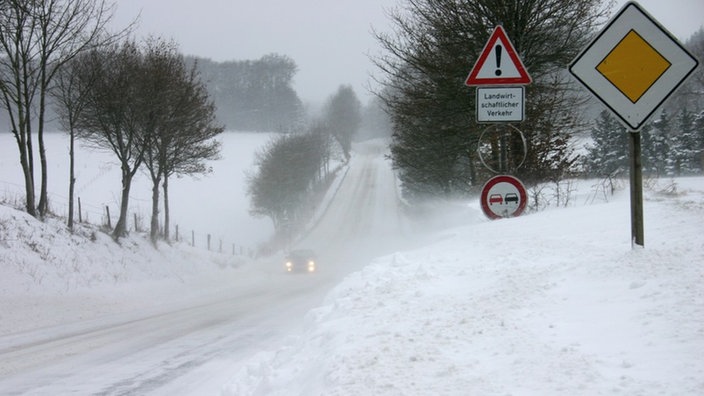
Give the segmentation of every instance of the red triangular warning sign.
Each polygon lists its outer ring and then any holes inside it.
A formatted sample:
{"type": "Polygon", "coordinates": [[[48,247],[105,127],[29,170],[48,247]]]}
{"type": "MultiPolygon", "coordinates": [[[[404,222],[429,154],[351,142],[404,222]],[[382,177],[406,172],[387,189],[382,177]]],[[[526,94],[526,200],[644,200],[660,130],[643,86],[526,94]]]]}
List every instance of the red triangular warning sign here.
{"type": "Polygon", "coordinates": [[[532,80],[528,74],[514,47],[508,38],[502,26],[498,25],[494,30],[468,77],[465,83],[467,86],[490,85],[530,84],[532,80]]]}

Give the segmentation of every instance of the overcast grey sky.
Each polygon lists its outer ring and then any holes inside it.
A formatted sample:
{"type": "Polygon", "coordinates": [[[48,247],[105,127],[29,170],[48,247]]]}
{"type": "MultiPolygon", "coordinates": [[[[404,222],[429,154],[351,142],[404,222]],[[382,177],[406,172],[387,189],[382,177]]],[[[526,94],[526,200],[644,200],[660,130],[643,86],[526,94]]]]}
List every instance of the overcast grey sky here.
{"type": "Polygon", "coordinates": [[[153,35],[175,39],[184,54],[208,57],[216,61],[256,59],[271,52],[289,56],[295,61],[299,69],[294,81],[296,90],[305,102],[321,102],[334,93],[341,84],[351,84],[360,99],[367,100],[366,88],[369,73],[374,71],[367,54],[376,50],[376,41],[371,34],[372,26],[381,27],[388,24],[384,9],[396,4],[395,0],[136,0],[118,0],[114,23],[124,25],[141,13],[139,25],[136,34],[138,38],[153,35]]]}
{"type": "MultiPolygon", "coordinates": [[[[141,13],[136,35],[138,39],[151,35],[175,40],[184,54],[207,57],[217,61],[255,59],[272,52],[291,57],[299,67],[294,87],[304,102],[320,103],[335,92],[341,84],[350,84],[363,102],[368,99],[367,87],[370,73],[379,74],[369,60],[368,54],[378,55],[380,50],[371,33],[373,27],[378,30],[387,31],[391,28],[385,11],[404,0],[118,0],[114,23],[122,27],[141,13]]],[[[704,24],[704,0],[642,0],[638,3],[677,37],[683,41],[704,24]]],[[[618,0],[615,12],[626,0],[618,0]]]]}

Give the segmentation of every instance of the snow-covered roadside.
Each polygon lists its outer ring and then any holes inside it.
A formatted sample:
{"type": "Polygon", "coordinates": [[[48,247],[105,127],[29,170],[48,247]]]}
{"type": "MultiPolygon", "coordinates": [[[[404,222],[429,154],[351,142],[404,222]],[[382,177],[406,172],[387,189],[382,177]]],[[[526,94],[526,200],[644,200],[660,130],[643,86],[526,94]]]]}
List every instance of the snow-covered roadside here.
{"type": "MultiPolygon", "coordinates": [[[[168,245],[161,242],[155,250],[147,236],[134,230],[135,225],[130,222],[131,234],[116,244],[108,234],[98,229],[105,206],[118,207],[120,181],[119,168],[109,154],[77,145],[76,194],[82,199],[84,220],[95,225],[78,224],[74,235],[67,230],[64,218],[49,218],[42,222],[11,206],[22,206],[23,180],[15,146],[9,133],[0,134],[0,262],[0,335],[15,333],[71,322],[101,318],[116,314],[162,308],[166,305],[218,292],[212,288],[227,287],[230,277],[259,276],[259,272],[247,270],[252,262],[248,257],[232,255],[232,243],[237,243],[237,253],[247,254],[272,233],[267,219],[253,219],[248,212],[248,201],[245,193],[245,171],[252,166],[254,153],[271,138],[271,134],[226,132],[221,137],[223,159],[210,163],[214,173],[197,179],[185,178],[171,183],[171,224],[181,225],[181,234],[195,232],[196,248],[186,242],[168,245]],[[219,250],[219,243],[223,243],[223,254],[206,251],[206,235],[211,233],[213,238],[213,250],[219,250]]],[[[62,133],[50,133],[45,136],[50,163],[49,194],[51,211],[63,217],[67,209],[65,180],[68,173],[68,137],[62,133]]],[[[150,187],[144,175],[138,173],[131,194],[130,213],[143,221],[150,212],[150,187]]]]}
{"type": "Polygon", "coordinates": [[[627,190],[607,202],[546,211],[508,220],[486,221],[444,232],[435,245],[379,258],[361,271],[350,276],[329,294],[325,305],[308,313],[306,331],[283,349],[263,352],[234,374],[222,395],[427,395],[510,394],[521,395],[592,395],[596,394],[683,395],[704,394],[704,236],[701,225],[704,218],[704,177],[677,179],[677,194],[662,194],[663,185],[646,191],[645,214],[645,249],[630,248],[630,216],[627,190]]]}
{"type": "MultiPolygon", "coordinates": [[[[145,232],[132,232],[116,244],[107,231],[94,225],[76,224],[73,234],[66,228],[65,219],[52,217],[40,221],[22,211],[0,204],[0,267],[3,275],[0,281],[0,335],[13,334],[77,322],[120,320],[122,314],[136,313],[144,315],[208,301],[235,288],[243,292],[269,284],[270,271],[279,271],[278,266],[270,267],[270,262],[279,263],[278,257],[257,259],[247,256],[249,251],[236,250],[235,255],[225,247],[221,253],[216,245],[211,252],[202,247],[191,247],[188,242],[159,242],[155,249],[145,232]]],[[[347,171],[345,164],[334,163],[338,168],[323,201],[314,218],[316,222],[333,198],[347,171]]],[[[271,137],[265,134],[243,134],[227,134],[230,144],[240,138],[252,153],[271,137]]],[[[198,196],[202,179],[190,183],[189,196],[198,196]]],[[[218,173],[222,185],[226,185],[231,171],[218,173]]],[[[217,200],[226,200],[229,195],[218,189],[217,200]]],[[[245,223],[238,226],[245,229],[254,223],[245,223]]],[[[239,158],[237,164],[244,167],[245,161],[239,158]]],[[[247,152],[246,148],[238,147],[238,151],[247,152]]],[[[223,188],[228,192],[233,186],[223,188]]],[[[257,230],[252,234],[263,234],[257,230]]]]}
{"type": "Polygon", "coordinates": [[[22,332],[34,329],[141,309],[145,310],[178,299],[192,298],[195,293],[203,294],[215,291],[197,287],[201,284],[217,284],[212,280],[226,276],[233,276],[237,269],[247,263],[246,257],[210,252],[180,243],[171,246],[161,243],[156,250],[145,235],[136,233],[121,240],[119,245],[107,234],[92,226],[78,225],[75,233],[70,233],[60,219],[48,219],[42,222],[20,211],[0,205],[0,262],[4,279],[0,283],[0,335],[22,332]]]}

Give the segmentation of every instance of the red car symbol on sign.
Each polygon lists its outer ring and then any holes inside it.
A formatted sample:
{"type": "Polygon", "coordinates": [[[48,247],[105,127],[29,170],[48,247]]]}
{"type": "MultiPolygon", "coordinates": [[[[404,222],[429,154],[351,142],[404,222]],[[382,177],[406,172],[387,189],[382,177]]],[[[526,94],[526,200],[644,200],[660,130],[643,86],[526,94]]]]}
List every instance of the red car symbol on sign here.
{"type": "Polygon", "coordinates": [[[489,204],[492,205],[496,203],[501,204],[503,203],[503,199],[501,195],[499,194],[492,194],[489,198],[489,204]]]}

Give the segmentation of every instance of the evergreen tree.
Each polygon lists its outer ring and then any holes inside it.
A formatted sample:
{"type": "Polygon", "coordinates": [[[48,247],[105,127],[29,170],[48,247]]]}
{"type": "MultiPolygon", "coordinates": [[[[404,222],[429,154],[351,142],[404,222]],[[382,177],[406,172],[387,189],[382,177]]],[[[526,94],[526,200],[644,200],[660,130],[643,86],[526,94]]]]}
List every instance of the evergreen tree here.
{"type": "Polygon", "coordinates": [[[678,114],[677,121],[679,131],[673,143],[673,150],[672,154],[674,165],[674,174],[678,176],[684,174],[694,174],[701,171],[700,165],[700,157],[702,148],[698,141],[695,120],[695,115],[684,106],[678,114]]]}
{"type": "Polygon", "coordinates": [[[586,167],[589,174],[601,177],[618,174],[621,170],[627,170],[629,166],[629,148],[628,133],[624,127],[607,111],[603,109],[591,130],[591,135],[592,143],[588,148],[588,152],[586,160],[586,167]]]}
{"type": "Polygon", "coordinates": [[[696,117],[694,121],[694,125],[695,147],[697,148],[698,156],[698,168],[700,172],[704,172],[704,111],[701,111],[696,117]]]}
{"type": "Polygon", "coordinates": [[[669,114],[663,111],[660,117],[648,125],[644,126],[640,132],[642,137],[642,141],[643,173],[653,176],[657,176],[673,175],[675,166],[671,154],[671,146],[674,140],[674,134],[673,127],[669,114]]]}
{"type": "MultiPolygon", "coordinates": [[[[390,15],[396,28],[394,34],[378,34],[377,38],[387,54],[374,60],[387,77],[379,94],[390,113],[393,129],[391,150],[394,167],[399,171],[405,194],[413,193],[415,197],[465,193],[474,185],[480,185],[489,174],[480,172],[481,168],[476,151],[479,138],[486,126],[478,125],[474,119],[474,91],[464,85],[465,79],[488,39],[493,26],[502,24],[535,82],[526,88],[526,120],[520,127],[528,144],[528,158],[516,174],[527,182],[552,179],[568,172],[575,158],[568,145],[571,133],[580,126],[578,103],[568,92],[568,81],[564,71],[565,67],[587,43],[593,30],[605,15],[599,0],[500,1],[496,0],[418,0],[405,3],[405,7],[390,15]]],[[[509,163],[519,163],[523,155],[521,136],[511,136],[505,145],[509,163]]]]}

